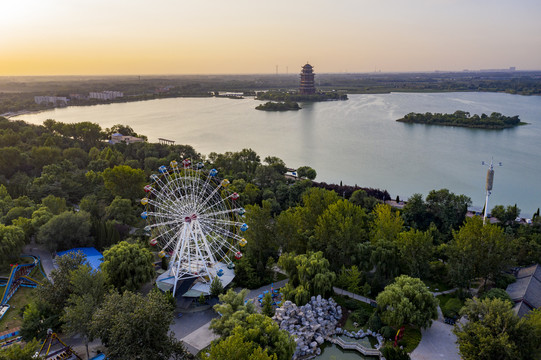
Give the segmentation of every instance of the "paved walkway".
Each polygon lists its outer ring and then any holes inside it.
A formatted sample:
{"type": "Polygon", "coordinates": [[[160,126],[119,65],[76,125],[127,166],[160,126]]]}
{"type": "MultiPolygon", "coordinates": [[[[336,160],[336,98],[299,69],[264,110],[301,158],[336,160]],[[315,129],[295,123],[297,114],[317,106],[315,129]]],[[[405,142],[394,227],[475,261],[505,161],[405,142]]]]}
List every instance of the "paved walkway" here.
{"type": "Polygon", "coordinates": [[[412,360],[432,360],[436,359],[455,360],[460,360],[460,357],[458,353],[458,346],[456,343],[456,337],[452,332],[453,326],[444,323],[441,310],[438,306],[438,319],[432,323],[430,328],[421,330],[422,338],[418,346],[410,355],[412,360]]]}

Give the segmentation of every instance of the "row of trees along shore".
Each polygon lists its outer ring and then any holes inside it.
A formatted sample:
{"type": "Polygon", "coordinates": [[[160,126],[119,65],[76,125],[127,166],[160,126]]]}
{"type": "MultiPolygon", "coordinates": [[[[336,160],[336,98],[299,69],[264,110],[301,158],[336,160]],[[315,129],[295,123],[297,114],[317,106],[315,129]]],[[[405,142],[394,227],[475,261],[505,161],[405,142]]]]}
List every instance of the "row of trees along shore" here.
{"type": "Polygon", "coordinates": [[[525,124],[526,123],[521,122],[518,115],[512,116],[506,116],[496,112],[491,113],[489,116],[484,113],[480,116],[476,114],[472,116],[469,112],[458,110],[452,114],[432,113],[428,112],[423,114],[421,113],[409,113],[402,118],[397,120],[398,122],[424,124],[432,125],[453,126],[472,128],[489,129],[503,129],[525,124]]]}
{"type": "MultiPolygon", "coordinates": [[[[408,325],[406,333],[417,333],[419,327],[429,326],[437,303],[411,301],[413,308],[393,303],[394,299],[410,298],[406,287],[459,288],[457,300],[461,306],[470,296],[469,288],[479,288],[479,296],[494,289],[503,289],[515,278],[507,272],[512,268],[541,262],[541,221],[537,216],[529,226],[508,220],[520,212],[518,208],[500,206],[494,213],[503,218],[500,223],[483,225],[480,218],[465,218],[470,198],[443,189],[431,191],[427,196],[415,193],[400,211],[382,202],[390,198],[387,191],[314,182],[317,172],[309,167],[298,168],[299,179],[286,178],[287,166],[280,158],[270,156],[262,159],[251,149],[203,156],[190,146],[147,143],[109,145],[104,141],[111,132],[135,135],[130,126],[118,125],[105,130],[95,123],[64,124],[50,119],[41,126],[0,118],[0,266],[7,271],[25,245],[34,241],[55,252],[75,247],[94,246],[105,253],[102,272],[92,272],[77,258],[68,258],[53,275],[55,281],[35,290],[39,296],[32,297],[16,316],[25,340],[42,339],[47,328],[81,335],[86,342],[100,337],[111,359],[136,359],[138,351],[150,359],[190,357],[167,331],[174,315],[168,295],[154,292],[144,297],[136,292],[153,277],[152,263],[158,260],[142,231],[140,198],[144,196],[143,187],[159,166],[187,157],[219,170],[219,177],[230,179],[230,189],[240,194],[239,204],[246,208],[247,244],[243,249],[244,256],[236,262],[235,286],[254,288],[276,281],[275,265],[279,265],[289,276],[290,284],[283,289],[284,297],[301,305],[314,295],[333,296],[345,307],[353,310],[359,324],[382,331],[391,338],[400,325],[408,325]],[[355,302],[333,294],[332,285],[376,299],[380,306],[367,310],[355,302]],[[404,309],[391,316],[389,309],[404,309]],[[128,332],[123,324],[133,324],[128,332]],[[154,316],[152,306],[161,313],[154,316]]],[[[246,343],[247,355],[238,359],[259,358],[286,358],[292,349],[289,335],[278,332],[271,337],[256,336],[259,324],[270,324],[268,318],[250,315],[237,324],[245,330],[236,330],[236,326],[213,345],[228,350],[246,343]]],[[[469,335],[459,340],[461,354],[465,359],[484,358],[465,345],[484,335],[480,328],[465,328],[469,335]]],[[[512,348],[520,341],[504,327],[500,332],[507,334],[500,342],[486,345],[493,351],[496,345],[512,348]]],[[[495,303],[486,312],[497,306],[499,313],[509,310],[495,303]]],[[[534,340],[528,349],[540,353],[534,340]]],[[[404,340],[406,347],[416,343],[411,340],[404,340]]],[[[18,359],[9,352],[9,359],[18,359]]],[[[442,303],[443,311],[450,307],[442,303]]]]}

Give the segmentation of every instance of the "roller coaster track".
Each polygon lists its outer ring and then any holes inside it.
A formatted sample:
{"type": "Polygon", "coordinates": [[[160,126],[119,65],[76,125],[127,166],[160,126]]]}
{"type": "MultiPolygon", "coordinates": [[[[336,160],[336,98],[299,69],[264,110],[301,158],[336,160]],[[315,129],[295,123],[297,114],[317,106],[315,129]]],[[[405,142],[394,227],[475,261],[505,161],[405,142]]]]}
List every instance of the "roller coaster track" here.
{"type": "Polygon", "coordinates": [[[36,266],[38,266],[40,261],[39,257],[28,255],[22,255],[22,257],[28,257],[32,259],[32,263],[22,264],[18,264],[12,265],[10,276],[6,279],[0,279],[0,286],[6,286],[0,303],[0,320],[9,308],[8,302],[18,289],[20,286],[27,287],[35,287],[42,284],[28,276],[36,266]]]}

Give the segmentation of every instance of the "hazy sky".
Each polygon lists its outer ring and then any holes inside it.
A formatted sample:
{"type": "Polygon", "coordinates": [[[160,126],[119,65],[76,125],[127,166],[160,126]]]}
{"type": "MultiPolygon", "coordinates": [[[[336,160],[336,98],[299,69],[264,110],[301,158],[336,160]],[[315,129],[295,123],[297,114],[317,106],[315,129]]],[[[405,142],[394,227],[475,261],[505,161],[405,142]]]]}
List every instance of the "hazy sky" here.
{"type": "Polygon", "coordinates": [[[427,71],[516,67],[520,70],[541,69],[541,0],[286,0],[90,0],[0,0],[0,75],[125,74],[200,74],[233,73],[274,73],[277,64],[280,73],[297,73],[306,60],[313,64],[316,72],[427,71]]]}

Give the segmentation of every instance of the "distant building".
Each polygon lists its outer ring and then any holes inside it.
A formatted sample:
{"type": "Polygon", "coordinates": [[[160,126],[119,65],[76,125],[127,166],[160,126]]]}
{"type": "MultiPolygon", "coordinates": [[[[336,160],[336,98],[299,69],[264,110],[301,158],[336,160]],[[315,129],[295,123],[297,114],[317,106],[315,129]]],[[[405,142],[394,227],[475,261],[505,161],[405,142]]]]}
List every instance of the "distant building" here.
{"type": "Polygon", "coordinates": [[[516,305],[512,308],[518,316],[522,317],[532,310],[541,307],[541,265],[537,264],[524,268],[520,268],[515,274],[517,281],[507,286],[506,291],[516,305]]]}
{"type": "Polygon", "coordinates": [[[124,96],[123,92],[117,91],[104,91],[100,92],[90,92],[89,94],[89,98],[97,99],[102,100],[112,100],[116,98],[122,97],[124,96]]]}
{"type": "Polygon", "coordinates": [[[313,72],[313,67],[308,63],[303,66],[300,75],[300,81],[299,94],[306,95],[315,94],[316,90],[315,87],[314,78],[315,74],[313,72]]]}
{"type": "Polygon", "coordinates": [[[47,96],[35,96],[34,99],[35,103],[40,104],[46,104],[51,103],[55,105],[59,105],[66,106],[68,102],[69,101],[67,97],[47,96]]]}
{"type": "Polygon", "coordinates": [[[133,143],[144,142],[144,139],[132,136],[125,136],[119,133],[116,133],[111,135],[111,139],[109,141],[110,144],[115,144],[125,142],[123,143],[129,144],[133,143]]]}

